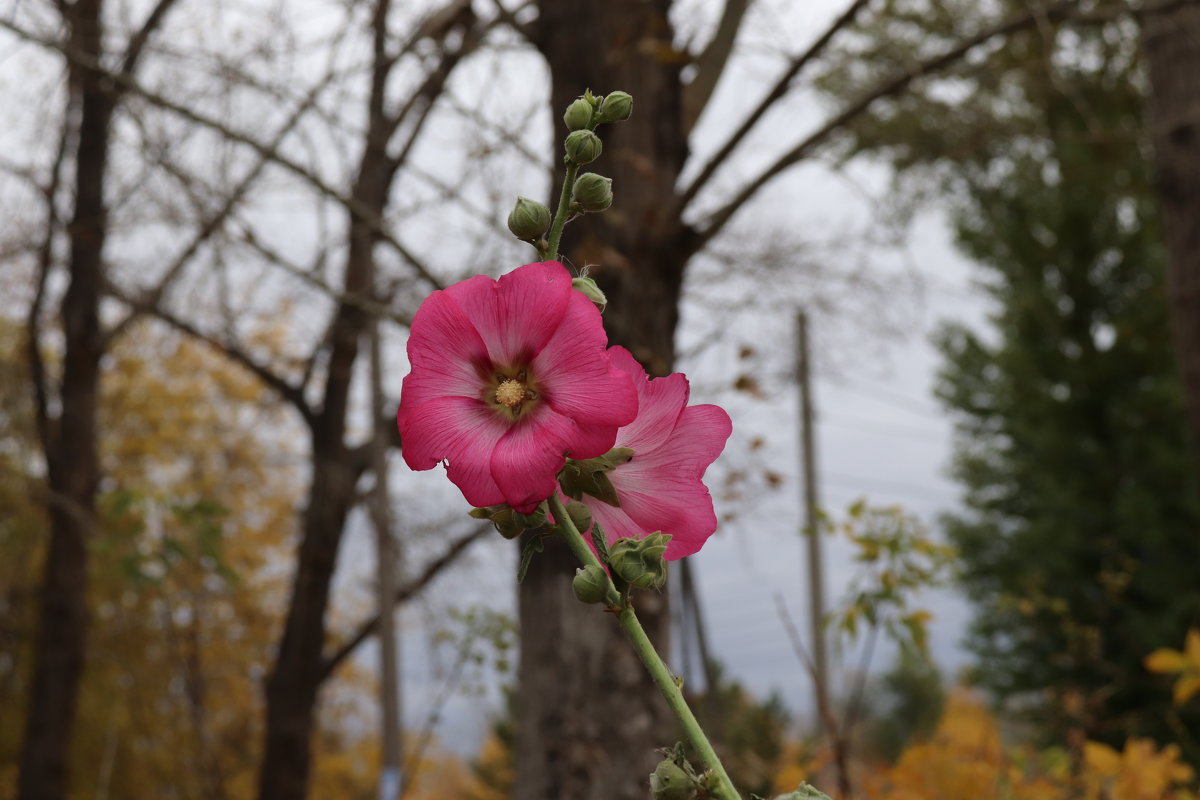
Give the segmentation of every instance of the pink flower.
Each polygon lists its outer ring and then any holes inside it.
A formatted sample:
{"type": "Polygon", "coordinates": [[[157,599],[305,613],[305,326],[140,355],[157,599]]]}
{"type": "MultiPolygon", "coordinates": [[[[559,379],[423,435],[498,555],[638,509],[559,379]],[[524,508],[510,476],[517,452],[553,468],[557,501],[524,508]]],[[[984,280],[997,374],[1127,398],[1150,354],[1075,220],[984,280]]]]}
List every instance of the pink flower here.
{"type": "Polygon", "coordinates": [[[613,364],[632,378],[638,393],[639,411],[636,420],[620,429],[614,446],[633,449],[633,459],[607,473],[620,501],[619,509],[588,495],[582,496],[595,521],[602,527],[610,544],[620,538],[640,538],[657,531],[672,535],[664,559],[675,560],[698,552],[717,527],[711,496],[702,481],[706,469],[722,451],[733,427],[726,411],[714,405],[687,406],[690,391],[686,377],[678,373],[651,380],[629,352],[618,346],[608,350],[613,364]]]}
{"type": "Polygon", "coordinates": [[[420,307],[411,327],[408,354],[412,369],[404,380],[398,416],[403,456],[413,470],[425,470],[445,461],[448,475],[472,505],[479,507],[506,503],[527,514],[552,493],[566,454],[581,460],[601,455],[613,446],[618,428],[636,418],[637,398],[630,376],[612,366],[605,351],[607,340],[597,309],[582,293],[571,289],[571,276],[559,262],[542,262],[523,266],[496,280],[479,275],[432,294],[420,307]]]}

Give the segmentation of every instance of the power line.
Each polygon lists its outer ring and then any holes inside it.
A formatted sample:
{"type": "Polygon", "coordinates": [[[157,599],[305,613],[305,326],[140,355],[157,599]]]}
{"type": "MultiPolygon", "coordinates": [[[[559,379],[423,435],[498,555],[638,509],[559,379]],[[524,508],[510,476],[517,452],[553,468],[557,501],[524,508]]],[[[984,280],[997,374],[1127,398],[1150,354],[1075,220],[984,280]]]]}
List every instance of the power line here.
{"type": "Polygon", "coordinates": [[[842,377],[838,382],[841,388],[848,389],[853,392],[906,411],[934,419],[942,420],[946,417],[926,402],[900,392],[856,379],[842,377]]]}
{"type": "Polygon", "coordinates": [[[818,422],[844,429],[867,433],[873,433],[909,439],[929,444],[942,444],[937,437],[946,437],[949,431],[917,426],[900,426],[880,425],[878,421],[864,420],[853,417],[837,417],[831,418],[825,414],[818,422]]]}
{"type": "Polygon", "coordinates": [[[823,471],[823,478],[832,478],[835,483],[841,483],[844,488],[848,485],[874,487],[896,491],[913,492],[925,496],[938,502],[950,502],[950,498],[933,487],[927,485],[923,486],[884,478],[850,475],[827,471],[823,471]]]}

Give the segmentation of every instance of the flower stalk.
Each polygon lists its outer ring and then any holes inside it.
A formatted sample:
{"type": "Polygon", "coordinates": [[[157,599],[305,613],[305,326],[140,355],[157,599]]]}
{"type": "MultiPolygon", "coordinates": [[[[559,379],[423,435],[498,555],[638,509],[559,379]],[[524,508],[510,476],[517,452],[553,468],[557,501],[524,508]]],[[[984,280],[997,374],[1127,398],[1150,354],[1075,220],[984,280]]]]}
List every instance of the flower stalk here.
{"type": "MultiPolygon", "coordinates": [[[[609,608],[615,612],[620,625],[683,729],[684,734],[707,768],[717,779],[712,795],[720,800],[741,800],[722,764],[683,696],[679,683],[657,652],[641,624],[632,606],[609,581],[607,596],[609,608]]],[[[581,563],[602,568],[598,558],[588,546],[581,533],[574,525],[558,493],[549,497],[550,510],[568,546],[581,563]]]]}
{"type": "Polygon", "coordinates": [[[557,261],[562,233],[570,213],[570,207],[574,184],[578,173],[579,165],[568,159],[566,165],[566,170],[557,209],[551,225],[546,247],[542,257],[546,261],[557,261]]]}

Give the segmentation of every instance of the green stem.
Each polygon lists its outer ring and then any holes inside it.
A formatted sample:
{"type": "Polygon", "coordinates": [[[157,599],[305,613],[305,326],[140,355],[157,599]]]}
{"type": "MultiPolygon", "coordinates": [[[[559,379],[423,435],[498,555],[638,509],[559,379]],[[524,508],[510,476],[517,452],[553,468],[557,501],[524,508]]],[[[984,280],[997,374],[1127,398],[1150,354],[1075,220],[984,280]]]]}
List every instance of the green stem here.
{"type": "Polygon", "coordinates": [[[544,260],[551,261],[558,260],[558,253],[561,236],[568,217],[573,186],[579,167],[575,163],[568,161],[556,213],[551,225],[544,260]]]}
{"type": "MultiPolygon", "coordinates": [[[[657,652],[629,603],[624,601],[610,581],[609,590],[610,606],[618,607],[617,620],[683,729],[685,735],[706,766],[719,779],[714,796],[722,800],[741,800],[722,764],[683,696],[679,683],[657,652]]],[[[571,520],[557,494],[549,498],[550,509],[570,549],[582,563],[603,567],[571,520]]]]}

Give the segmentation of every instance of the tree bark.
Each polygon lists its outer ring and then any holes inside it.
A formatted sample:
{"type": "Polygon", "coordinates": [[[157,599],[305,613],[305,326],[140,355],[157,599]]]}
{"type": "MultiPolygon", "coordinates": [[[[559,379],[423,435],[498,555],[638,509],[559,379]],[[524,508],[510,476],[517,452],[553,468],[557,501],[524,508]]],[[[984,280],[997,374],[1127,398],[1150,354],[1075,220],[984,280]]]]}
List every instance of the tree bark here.
{"type": "MultiPolygon", "coordinates": [[[[600,129],[605,151],[595,170],[613,179],[615,202],[609,211],[571,223],[564,236],[563,255],[577,267],[586,267],[611,301],[603,317],[612,343],[625,346],[654,374],[668,374],[675,358],[674,337],[690,232],[673,213],[676,182],[687,154],[680,73],[684,54],[674,50],[668,0],[592,0],[564,3],[542,0],[532,36],[550,66],[556,139],[567,133],[559,119],[568,104],[588,88],[599,94],[621,89],[635,96],[632,119],[600,129]]],[[[604,800],[645,798],[648,777],[658,759],[653,749],[672,745],[676,738],[670,713],[612,618],[576,601],[569,586],[577,565],[564,546],[551,546],[534,560],[518,594],[522,645],[518,680],[516,800],[604,800]]],[[[668,648],[669,619],[666,594],[641,594],[637,601],[639,616],[661,652],[668,648]]],[[[561,167],[554,184],[561,185],[561,167]]]]}
{"type": "MultiPolygon", "coordinates": [[[[326,673],[323,659],[326,636],[326,614],[344,526],[353,503],[357,473],[345,437],[350,388],[361,339],[370,319],[356,302],[343,302],[338,306],[329,333],[330,352],[321,408],[311,423],[312,475],[291,599],[277,657],[266,687],[267,706],[264,753],[260,773],[259,796],[261,800],[304,800],[311,772],[311,741],[315,725],[318,693],[326,673]]],[[[368,131],[352,193],[354,202],[381,218],[388,199],[391,177],[387,158],[388,122],[383,112],[385,88],[390,67],[382,51],[389,0],[376,0],[374,21],[376,56],[369,107],[368,131]]],[[[374,252],[375,231],[362,216],[349,215],[348,248],[344,273],[344,291],[347,298],[368,298],[374,294],[375,268],[374,252]]]]}
{"type": "MultiPolygon", "coordinates": [[[[88,563],[87,549],[95,524],[95,498],[99,480],[96,435],[99,365],[103,347],[99,317],[99,300],[103,285],[102,252],[107,231],[103,192],[109,145],[110,122],[115,100],[100,73],[73,64],[69,69],[70,89],[81,101],[76,151],[75,206],[70,228],[69,285],[59,308],[65,343],[60,391],[61,410],[57,420],[50,420],[45,405],[39,406],[49,489],[50,538],[40,592],[40,618],[18,782],[20,800],[62,800],[69,789],[68,761],[80,681],[83,671],[88,617],[86,607],[88,563]]],[[[68,7],[71,47],[98,60],[102,45],[101,24],[102,0],[81,0],[68,7]]],[[[30,334],[36,336],[35,319],[30,334]]]]}
{"type": "Polygon", "coordinates": [[[1197,463],[1200,464],[1200,2],[1166,3],[1162,10],[1147,9],[1143,19],[1143,45],[1150,78],[1149,125],[1154,148],[1157,192],[1163,218],[1168,260],[1168,295],[1197,463]]]}
{"type": "Polygon", "coordinates": [[[361,471],[358,454],[346,446],[345,438],[351,386],[360,343],[371,321],[361,301],[375,297],[377,268],[374,249],[381,235],[376,221],[384,218],[393,181],[431,108],[457,64],[482,41],[483,30],[465,0],[451,0],[413,35],[417,38],[442,37],[440,61],[397,112],[388,114],[387,87],[396,59],[388,52],[390,0],[376,0],[373,9],[373,69],[367,107],[367,131],[348,210],[348,247],[344,275],[344,292],[329,330],[327,372],[320,411],[310,420],[313,472],[291,600],[277,659],[266,686],[267,713],[264,754],[260,775],[260,800],[302,800],[306,795],[311,769],[311,740],[315,728],[318,691],[331,670],[324,651],[329,594],[346,519],[355,501],[355,486],[361,471]],[[416,118],[408,132],[408,143],[394,157],[388,150],[393,134],[410,113],[416,118]],[[446,47],[446,39],[453,30],[462,30],[462,39],[458,47],[446,47]]]}

